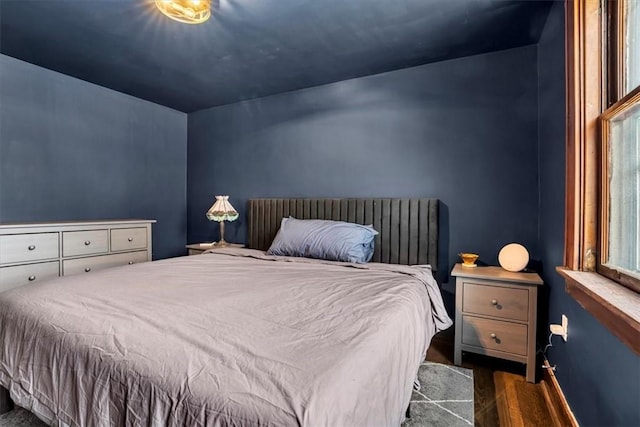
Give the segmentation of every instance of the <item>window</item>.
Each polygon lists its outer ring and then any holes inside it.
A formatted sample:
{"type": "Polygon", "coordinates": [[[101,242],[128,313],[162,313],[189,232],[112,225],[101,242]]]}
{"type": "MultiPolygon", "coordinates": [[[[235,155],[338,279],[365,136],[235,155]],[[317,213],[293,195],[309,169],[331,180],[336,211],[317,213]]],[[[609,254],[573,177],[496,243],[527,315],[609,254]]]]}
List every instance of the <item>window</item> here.
{"type": "Polygon", "coordinates": [[[608,24],[605,43],[606,53],[603,66],[612,82],[602,86],[608,88],[607,98],[611,104],[600,116],[601,125],[600,140],[601,147],[600,217],[598,234],[600,245],[597,268],[598,272],[640,293],[640,93],[638,87],[640,83],[640,7],[638,2],[608,2],[604,15],[608,24]]]}
{"type": "Polygon", "coordinates": [[[557,269],[565,278],[567,292],[623,342],[640,355],[640,322],[637,315],[640,304],[640,1],[616,0],[567,0],[565,4],[567,109],[566,172],[565,267],[557,269]]]}
{"type": "Polygon", "coordinates": [[[634,89],[640,85],[640,4],[635,1],[621,3],[626,10],[623,9],[623,32],[624,46],[623,50],[624,64],[623,70],[625,75],[624,83],[624,89],[625,93],[630,93],[634,89]]]}

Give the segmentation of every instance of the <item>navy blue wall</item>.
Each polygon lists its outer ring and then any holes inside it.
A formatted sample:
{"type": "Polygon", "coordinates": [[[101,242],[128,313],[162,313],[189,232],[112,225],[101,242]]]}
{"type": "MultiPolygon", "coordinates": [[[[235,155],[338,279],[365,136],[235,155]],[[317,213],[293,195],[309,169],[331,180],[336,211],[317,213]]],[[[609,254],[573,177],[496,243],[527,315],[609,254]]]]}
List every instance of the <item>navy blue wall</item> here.
{"type": "Polygon", "coordinates": [[[562,2],[557,2],[553,6],[539,44],[539,79],[540,195],[540,248],[543,255],[544,277],[550,291],[549,319],[551,323],[560,323],[563,312],[569,319],[569,340],[565,343],[558,337],[554,337],[552,346],[548,351],[548,360],[557,366],[556,374],[562,389],[581,425],[640,426],[640,362],[637,356],[572,299],[564,290],[564,280],[554,271],[554,267],[563,264],[564,224],[565,142],[564,10],[562,2]]]}
{"type": "Polygon", "coordinates": [[[129,218],[157,219],[158,223],[154,227],[154,259],[183,254],[186,237],[186,154],[187,120],[186,114],[144,101],[5,56],[0,54],[0,221],[7,222],[129,218]]]}
{"type": "Polygon", "coordinates": [[[217,237],[217,227],[204,217],[216,194],[230,194],[230,200],[241,213],[241,220],[226,227],[226,240],[244,242],[246,236],[245,207],[248,197],[399,197],[428,196],[441,198],[444,234],[447,244],[442,255],[445,273],[458,261],[457,252],[477,251],[485,263],[496,264],[499,248],[513,241],[521,242],[536,255],[538,238],[537,135],[537,46],[519,48],[416,67],[209,109],[189,114],[188,141],[188,242],[210,241],[217,237]]]}

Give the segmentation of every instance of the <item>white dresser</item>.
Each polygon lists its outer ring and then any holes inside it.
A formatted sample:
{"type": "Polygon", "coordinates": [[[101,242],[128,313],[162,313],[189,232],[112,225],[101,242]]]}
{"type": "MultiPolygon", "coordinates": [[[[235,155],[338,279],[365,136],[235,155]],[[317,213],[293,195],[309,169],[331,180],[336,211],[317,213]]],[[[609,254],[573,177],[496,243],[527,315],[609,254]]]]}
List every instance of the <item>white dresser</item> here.
{"type": "Polygon", "coordinates": [[[86,274],[105,268],[142,262],[152,261],[152,233],[151,226],[156,220],[114,220],[105,221],[60,222],[11,224],[0,224],[0,292],[29,283],[53,277],[77,274],[86,274]]]}

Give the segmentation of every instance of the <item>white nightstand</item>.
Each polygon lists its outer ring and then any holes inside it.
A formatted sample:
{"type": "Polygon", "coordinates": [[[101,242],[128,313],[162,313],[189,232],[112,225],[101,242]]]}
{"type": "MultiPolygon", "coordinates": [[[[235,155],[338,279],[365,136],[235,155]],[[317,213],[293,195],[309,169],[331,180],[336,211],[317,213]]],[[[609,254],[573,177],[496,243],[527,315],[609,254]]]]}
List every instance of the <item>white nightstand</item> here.
{"type": "Polygon", "coordinates": [[[456,277],[455,345],[454,363],[460,366],[462,359],[462,351],[466,351],[526,363],[526,378],[528,382],[535,382],[536,364],[536,332],[538,287],[544,283],[536,273],[509,272],[499,267],[492,266],[471,268],[456,264],[451,274],[456,277]]]}
{"type": "Polygon", "coordinates": [[[209,243],[199,243],[195,244],[190,244],[185,246],[188,250],[188,255],[197,255],[201,254],[206,251],[211,249],[232,248],[244,248],[245,246],[244,244],[230,243],[223,247],[216,246],[215,244],[209,243]]]}

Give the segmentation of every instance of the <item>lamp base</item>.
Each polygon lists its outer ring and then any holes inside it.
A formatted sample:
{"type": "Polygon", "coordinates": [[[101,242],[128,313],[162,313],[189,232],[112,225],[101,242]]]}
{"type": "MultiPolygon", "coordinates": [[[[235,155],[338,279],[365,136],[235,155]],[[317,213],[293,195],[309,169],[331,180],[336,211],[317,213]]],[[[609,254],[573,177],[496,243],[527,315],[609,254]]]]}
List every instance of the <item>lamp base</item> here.
{"type": "Polygon", "coordinates": [[[223,247],[229,247],[232,245],[227,242],[223,240],[219,240],[221,241],[211,243],[211,246],[214,247],[218,248],[223,247]]]}

